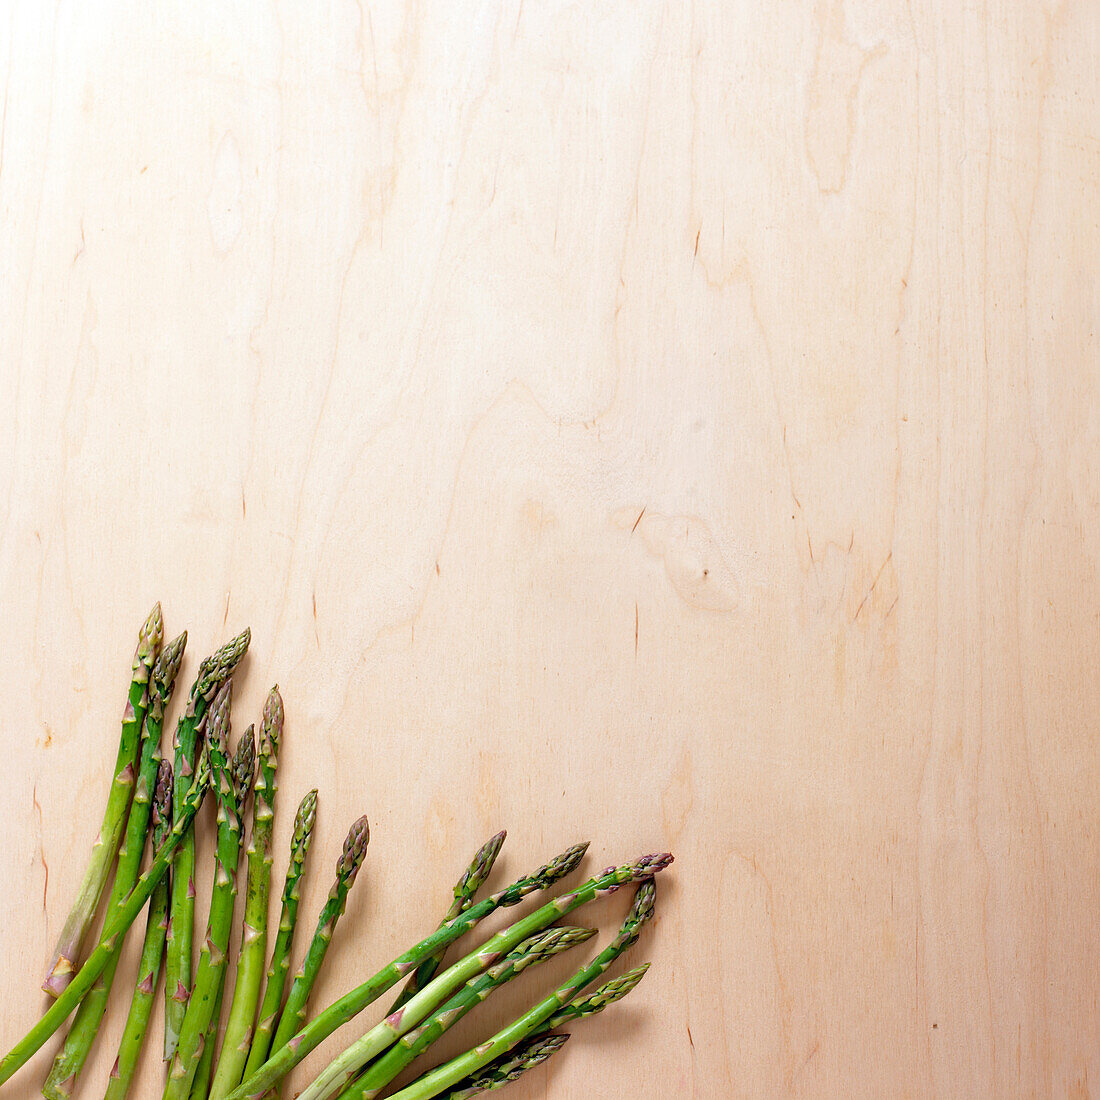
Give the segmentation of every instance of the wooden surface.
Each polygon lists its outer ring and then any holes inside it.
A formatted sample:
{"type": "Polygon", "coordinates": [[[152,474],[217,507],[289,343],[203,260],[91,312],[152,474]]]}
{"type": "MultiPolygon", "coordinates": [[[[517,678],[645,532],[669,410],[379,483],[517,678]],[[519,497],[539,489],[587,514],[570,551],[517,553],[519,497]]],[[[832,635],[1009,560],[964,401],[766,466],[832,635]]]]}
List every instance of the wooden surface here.
{"type": "MultiPolygon", "coordinates": [[[[633,954],[655,968],[629,1002],[579,1030],[567,1053],[511,1090],[510,1097],[1087,1097],[1100,1081],[1100,578],[1100,410],[1097,356],[1100,146],[1100,7],[1086,2],[589,2],[40,4],[27,0],[0,12],[0,600],[5,616],[0,682],[2,847],[0,1022],[6,1047],[41,1009],[40,974],[85,862],[109,773],[136,627],[158,597],[170,631],[190,630],[187,683],[201,655],[247,623],[255,638],[235,700],[240,729],[278,680],[287,705],[277,865],[296,798],[314,784],[323,797],[304,912],[313,920],[348,822],[366,811],[374,839],[317,999],[325,1002],[435,925],[464,860],[496,828],[511,830],[499,882],[579,838],[593,839],[590,869],[668,845],[677,853],[656,924],[633,954]]],[[[115,1011],[80,1092],[99,1096],[121,1023],[115,1011]]],[[[29,1099],[49,1062],[45,1051],[4,1094],[29,1099]]],[[[621,896],[586,915],[608,929],[627,904],[621,896]]],[[[488,1005],[448,1050],[504,1017],[488,1005]]],[[[139,1096],[158,1096],[159,1065],[148,1059],[139,1096]]],[[[513,1008],[552,980],[545,972],[511,994],[513,1008]]]]}

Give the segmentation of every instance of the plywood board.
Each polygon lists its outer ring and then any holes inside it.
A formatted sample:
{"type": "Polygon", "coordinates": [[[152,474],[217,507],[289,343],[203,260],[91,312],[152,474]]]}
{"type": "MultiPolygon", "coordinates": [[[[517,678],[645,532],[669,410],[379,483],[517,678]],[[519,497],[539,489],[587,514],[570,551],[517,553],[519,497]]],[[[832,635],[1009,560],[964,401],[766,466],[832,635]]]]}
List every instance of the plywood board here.
{"type": "MultiPolygon", "coordinates": [[[[631,1000],[580,1029],[563,1056],[510,1090],[523,1098],[1087,1096],[1100,1076],[1100,768],[1098,228],[1100,11],[1089,3],[457,2],[2,5],[0,163],[0,598],[5,614],[0,706],[5,844],[0,851],[0,1033],[9,1046],[44,1006],[37,984],[83,868],[108,780],[136,628],[158,598],[170,631],[190,630],[187,683],[201,656],[247,623],[255,638],[234,698],[239,730],[278,681],[288,708],[275,866],[285,859],[292,806],[310,785],[322,791],[305,920],[318,911],[348,822],[369,815],[371,850],[316,996],[325,1003],[435,925],[467,856],[495,829],[509,829],[500,884],[578,839],[592,839],[590,869],[668,846],[678,860],[661,885],[660,917],[631,957],[654,968],[631,1000]]],[[[544,972],[470,1020],[448,1051],[480,1034],[553,980],[544,972]]],[[[122,1025],[112,1013],[79,1089],[100,1094],[122,1025]]],[[[4,1092],[29,1100],[48,1066],[53,1043],[4,1092]]],[[[628,904],[621,895],[586,916],[608,930],[628,904]]],[[[148,1057],[137,1095],[158,1096],[161,1065],[148,1057]]],[[[298,1090],[338,1047],[330,1042],[291,1079],[298,1090]]],[[[137,944],[129,944],[118,981],[132,981],[137,944]]]]}

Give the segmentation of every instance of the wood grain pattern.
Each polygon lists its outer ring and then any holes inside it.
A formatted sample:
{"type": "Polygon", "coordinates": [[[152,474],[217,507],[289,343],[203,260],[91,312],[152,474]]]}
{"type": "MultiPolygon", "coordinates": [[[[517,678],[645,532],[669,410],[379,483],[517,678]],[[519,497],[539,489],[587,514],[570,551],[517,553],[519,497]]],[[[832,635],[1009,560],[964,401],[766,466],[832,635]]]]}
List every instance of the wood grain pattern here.
{"type": "MultiPolygon", "coordinates": [[[[1100,247],[1100,8],[1087,2],[619,2],[102,3],[48,6],[13,0],[0,6],[0,258],[0,599],[6,615],[0,693],[6,845],[0,852],[0,1021],[7,1046],[39,1010],[38,978],[79,876],[110,765],[136,625],[159,597],[170,629],[192,632],[187,666],[246,623],[255,637],[236,705],[242,729],[277,679],[288,704],[276,865],[285,857],[290,807],[310,784],[323,792],[305,919],[319,908],[347,823],[368,813],[372,845],[318,995],[325,1001],[435,923],[467,854],[499,826],[511,830],[500,879],[585,836],[598,866],[667,844],[678,853],[656,929],[637,950],[655,970],[631,1001],[582,1029],[564,1056],[513,1089],[513,1097],[1087,1097],[1100,1079],[1100,750],[1098,274],[1100,247]]],[[[122,1022],[116,1012],[90,1064],[83,1095],[99,1094],[122,1022]]],[[[28,1100],[49,1062],[45,1051],[5,1094],[28,1100]]],[[[156,1096],[159,1066],[146,1060],[141,1095],[156,1096]]],[[[489,1004],[462,1038],[503,1017],[489,1004]]],[[[626,902],[592,914],[608,927],[626,902]]]]}

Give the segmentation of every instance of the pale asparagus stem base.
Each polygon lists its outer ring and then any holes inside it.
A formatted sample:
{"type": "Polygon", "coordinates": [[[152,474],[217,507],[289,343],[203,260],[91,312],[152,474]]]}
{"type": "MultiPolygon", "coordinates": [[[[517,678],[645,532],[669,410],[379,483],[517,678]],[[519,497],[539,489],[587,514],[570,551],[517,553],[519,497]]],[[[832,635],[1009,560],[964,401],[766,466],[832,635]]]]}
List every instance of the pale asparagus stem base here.
{"type": "Polygon", "coordinates": [[[251,784],[254,755],[253,731],[251,727],[242,737],[232,764],[227,756],[231,684],[226,683],[215,699],[208,714],[206,742],[211,764],[212,780],[218,803],[218,828],[215,870],[206,934],[195,973],[194,987],[185,1015],[163,1095],[165,1100],[187,1100],[201,1060],[215,1005],[219,1005],[227,961],[226,957],[236,893],[235,879],[240,850],[241,804],[251,784]],[[247,762],[247,778],[242,774],[247,762]]]}
{"type": "Polygon", "coordinates": [[[56,1031],[77,1006],[118,950],[122,937],[146,903],[157,884],[164,876],[172,855],[181,839],[187,832],[206,792],[209,780],[209,769],[204,756],[200,761],[198,779],[171,831],[157,852],[150,867],[142,876],[105,930],[100,942],[70,983],[23,1039],[18,1042],[0,1062],[0,1085],[8,1080],[56,1031]]]}
{"type": "MultiPolygon", "coordinates": [[[[113,914],[139,877],[155,794],[170,798],[170,790],[157,790],[161,762],[160,743],[165,705],[170,698],[186,642],[185,632],[167,645],[157,658],[151,674],[148,706],[141,743],[138,775],[106,909],[113,914]]],[[[117,964],[117,958],[107,966],[77,1011],[62,1049],[56,1057],[41,1091],[46,1100],[63,1100],[70,1095],[93,1045],[106,1010],[117,964]]]]}
{"type": "MultiPolygon", "coordinates": [[[[169,927],[166,946],[165,1017],[164,1058],[169,1061],[175,1051],[191,991],[195,896],[195,842],[193,834],[189,834],[180,845],[172,870],[169,927]]],[[[231,675],[246,652],[250,641],[250,632],[247,628],[201,663],[186,708],[177,725],[175,739],[175,788],[174,803],[176,810],[190,788],[199,730],[212,700],[231,675]]]]}
{"type": "Polygon", "coordinates": [[[220,1054],[209,1092],[217,1100],[239,1085],[249,1053],[266,955],[267,915],[272,859],[271,853],[278,754],[284,719],[282,699],[276,684],[271,690],[265,703],[259,741],[257,775],[253,803],[253,821],[247,849],[247,877],[240,951],[233,992],[220,1054]]]}
{"type": "Polygon", "coordinates": [[[520,1042],[538,1032],[541,1027],[575,997],[577,993],[599,977],[626,950],[636,942],[642,926],[653,915],[654,887],[652,880],[646,880],[640,887],[631,911],[615,939],[589,964],[578,971],[555,991],[487,1041],[425,1074],[408,1086],[393,1094],[390,1100],[430,1100],[508,1052],[520,1042]]]}
{"type": "Polygon", "coordinates": [[[148,703],[148,680],[163,637],[163,624],[160,605],[158,602],[142,626],[133,662],[131,683],[123,719],[112,784],[109,793],[100,830],[74,904],[67,918],[50,961],[42,988],[52,996],[58,996],[72,979],[82,943],[95,912],[121,839],[135,779],[138,745],[148,703]]]}
{"type": "Polygon", "coordinates": [[[317,806],[317,789],[312,789],[302,800],[297,810],[289,860],[282,893],[280,920],[267,974],[264,994],[258,1014],[257,1023],[242,1078],[248,1080],[266,1061],[277,1022],[290,963],[290,956],[299,905],[301,882],[311,841],[317,806]]]}

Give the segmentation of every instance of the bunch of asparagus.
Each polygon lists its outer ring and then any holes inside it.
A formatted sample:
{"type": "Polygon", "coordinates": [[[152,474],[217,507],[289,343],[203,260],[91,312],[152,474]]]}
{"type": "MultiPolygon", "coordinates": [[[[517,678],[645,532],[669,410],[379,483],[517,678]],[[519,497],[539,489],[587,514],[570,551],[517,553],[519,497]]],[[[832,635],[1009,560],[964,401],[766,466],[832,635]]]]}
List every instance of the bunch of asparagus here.
{"type": "Polygon", "coordinates": [[[105,1089],[106,1100],[123,1100],[130,1090],[147,1032],[160,975],[164,970],[164,1059],[169,1063],[162,1100],[278,1100],[285,1076],[325,1039],[404,979],[404,986],[386,1015],[334,1058],[300,1095],[305,1100],[369,1100],[387,1094],[395,1100],[462,1100],[511,1082],[561,1049],[569,1034],[560,1030],[601,1011],[629,993],[647,972],[644,964],[590,989],[635,941],[655,911],[655,876],[673,860],[665,853],[608,869],[538,907],[447,966],[448,947],[491,914],[555,885],[579,866],[588,845],[578,844],[502,890],[477,900],[505,840],[502,831],[482,845],[454,887],[453,900],[435,931],[310,1019],[308,1001],[370,841],[367,820],[361,816],[350,828],[312,938],[288,988],[299,900],[317,807],[317,790],[309,791],[298,805],[270,959],[267,941],[278,753],[285,718],[277,686],[266,697],[258,738],[250,725],[231,748],[231,679],[251,640],[247,629],[202,662],[175,730],[172,762],[161,758],[162,725],[186,647],[186,633],[165,644],[159,603],[140,631],[112,781],[102,823],[85,875],[49,965],[43,987],[54,999],[40,1019],[0,1062],[1,1085],[74,1016],[41,1091],[50,1100],[71,1096],[107,1010],[121,944],[140,912],[149,906],[138,972],[115,1062],[105,1089]],[[637,888],[627,919],[606,947],[545,998],[489,1038],[392,1092],[394,1080],[467,1013],[524,971],[589,940],[596,931],[557,923],[563,916],[630,883],[637,888]],[[192,823],[209,791],[216,806],[217,825],[209,915],[196,962],[194,958],[196,844],[192,823]],[[225,1028],[219,1031],[245,826],[245,889],[239,949],[225,1028]],[[82,948],[113,866],[114,872],[99,940],[80,963],[82,948]],[[142,873],[147,837],[152,854],[142,873]]]}

